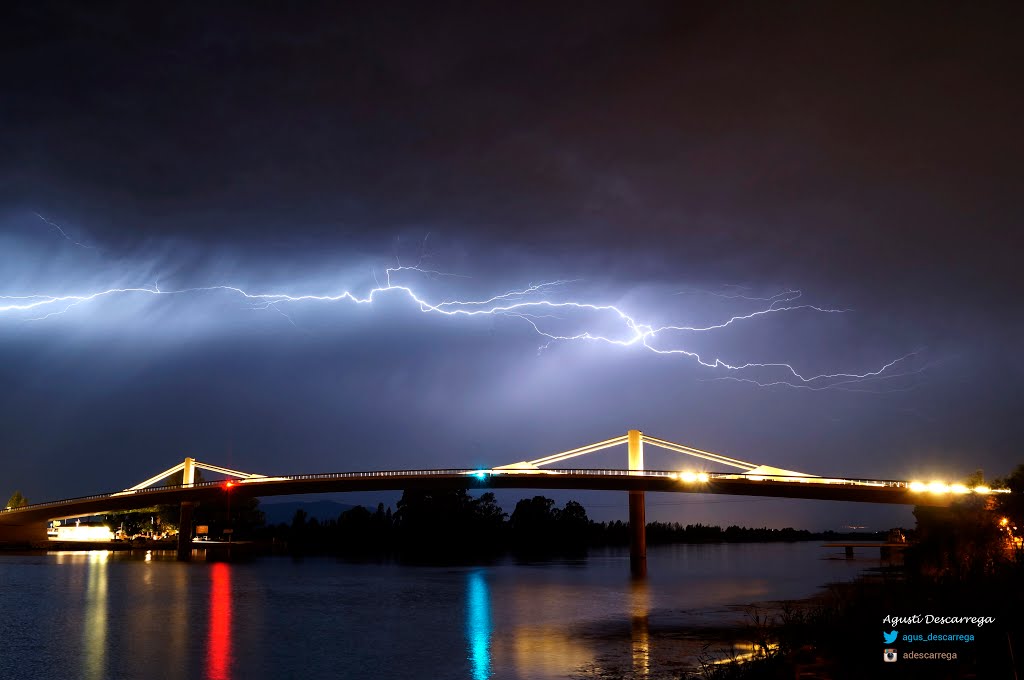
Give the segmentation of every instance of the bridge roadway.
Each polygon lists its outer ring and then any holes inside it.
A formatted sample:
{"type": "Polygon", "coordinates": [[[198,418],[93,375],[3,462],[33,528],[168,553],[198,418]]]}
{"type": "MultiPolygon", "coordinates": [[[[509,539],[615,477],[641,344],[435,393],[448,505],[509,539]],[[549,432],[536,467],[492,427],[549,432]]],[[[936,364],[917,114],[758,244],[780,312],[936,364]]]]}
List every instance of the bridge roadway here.
{"type": "Polygon", "coordinates": [[[24,527],[55,519],[80,517],[165,504],[200,503],[229,493],[237,497],[256,497],[313,493],[422,489],[435,490],[474,489],[601,490],[719,494],[874,503],[949,506],[953,495],[913,491],[908,482],[889,480],[861,480],[796,477],[756,477],[726,473],[707,473],[707,480],[686,480],[676,471],[592,469],[509,470],[441,469],[334,473],[265,477],[174,486],[163,486],[95,495],[35,504],[16,509],[0,511],[0,543],[4,528],[24,527]]]}

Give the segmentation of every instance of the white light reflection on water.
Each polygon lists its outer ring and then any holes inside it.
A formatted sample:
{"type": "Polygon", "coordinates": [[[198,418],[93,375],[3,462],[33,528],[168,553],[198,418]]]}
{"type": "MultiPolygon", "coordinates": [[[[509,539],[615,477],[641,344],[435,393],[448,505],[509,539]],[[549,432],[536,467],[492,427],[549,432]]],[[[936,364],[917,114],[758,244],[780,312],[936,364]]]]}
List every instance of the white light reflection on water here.
{"type": "Polygon", "coordinates": [[[650,659],[651,655],[651,644],[649,627],[650,601],[650,595],[647,582],[643,580],[634,580],[631,585],[630,599],[631,639],[631,652],[633,671],[636,677],[645,678],[650,675],[651,667],[650,659]]]}
{"type": "Polygon", "coordinates": [[[108,624],[107,619],[107,572],[109,551],[89,551],[88,556],[88,572],[85,596],[85,619],[83,628],[84,668],[84,677],[88,680],[101,680],[105,677],[107,633],[108,624]]]}

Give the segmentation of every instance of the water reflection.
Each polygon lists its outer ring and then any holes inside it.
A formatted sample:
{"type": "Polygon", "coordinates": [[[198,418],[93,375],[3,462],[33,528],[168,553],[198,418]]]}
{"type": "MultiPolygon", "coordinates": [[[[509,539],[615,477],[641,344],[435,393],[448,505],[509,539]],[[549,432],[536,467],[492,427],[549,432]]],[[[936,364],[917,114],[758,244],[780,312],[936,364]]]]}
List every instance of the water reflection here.
{"type": "Polygon", "coordinates": [[[215,563],[211,568],[211,582],[209,608],[209,621],[207,663],[207,677],[211,680],[229,680],[232,649],[232,599],[230,566],[225,563],[215,563]]]}
{"type": "Polygon", "coordinates": [[[425,667],[437,677],[479,680],[587,677],[592,678],[677,679],[711,641],[711,653],[750,653],[720,633],[723,628],[745,623],[744,613],[732,605],[812,594],[815,584],[852,577],[864,566],[822,559],[818,544],[668,547],[650,552],[655,576],[647,584],[630,582],[625,551],[598,553],[582,564],[502,562],[476,569],[362,565],[315,559],[299,563],[271,557],[244,565],[216,562],[177,563],[173,552],[133,552],[52,554],[46,557],[6,555],[0,561],[0,577],[13,626],[2,629],[25,654],[0,654],[0,677],[12,676],[9,663],[18,663],[23,677],[113,678],[229,678],[348,677],[370,668],[369,675],[398,678],[423,676],[425,667]]]}
{"type": "Polygon", "coordinates": [[[99,680],[105,677],[107,634],[107,572],[109,551],[89,551],[87,558],[87,574],[85,594],[85,605],[83,633],[83,677],[89,680],[94,679],[99,680]]]}
{"type": "Polygon", "coordinates": [[[489,591],[483,569],[468,573],[467,596],[467,614],[466,633],[473,680],[483,680],[490,677],[491,659],[490,649],[492,628],[489,591]]]}
{"type": "MultiPolygon", "coordinates": [[[[165,678],[186,678],[186,668],[184,664],[174,663],[174,659],[185,659],[188,652],[188,636],[191,625],[190,616],[190,606],[177,606],[163,609],[164,621],[164,641],[167,657],[172,660],[164,669],[165,678]]],[[[161,579],[159,588],[155,592],[173,601],[181,603],[188,602],[188,570],[184,568],[175,568],[170,570],[170,578],[161,579]]]]}
{"type": "Polygon", "coordinates": [[[646,581],[633,580],[630,596],[631,622],[631,653],[633,672],[636,677],[648,677],[650,673],[650,640],[649,627],[650,595],[646,581]]]}
{"type": "Polygon", "coordinates": [[[589,644],[573,630],[573,624],[577,622],[574,615],[585,604],[604,598],[605,592],[595,593],[571,584],[532,581],[522,587],[502,583],[500,599],[494,601],[500,609],[500,621],[507,626],[505,634],[497,636],[492,645],[494,667],[500,672],[506,668],[514,668],[519,678],[560,677],[572,674],[576,669],[591,665],[594,659],[594,653],[589,644]]]}
{"type": "Polygon", "coordinates": [[[562,677],[571,674],[578,669],[590,666],[594,663],[595,654],[585,641],[568,633],[562,625],[520,625],[515,628],[503,648],[499,648],[496,663],[497,667],[515,668],[519,678],[562,677]]]}

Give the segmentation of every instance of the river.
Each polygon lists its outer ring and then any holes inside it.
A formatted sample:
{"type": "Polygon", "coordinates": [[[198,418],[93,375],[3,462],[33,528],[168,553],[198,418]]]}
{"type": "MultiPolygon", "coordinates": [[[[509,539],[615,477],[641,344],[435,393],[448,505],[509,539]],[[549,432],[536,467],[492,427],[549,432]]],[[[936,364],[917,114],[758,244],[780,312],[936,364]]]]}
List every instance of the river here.
{"type": "Polygon", "coordinates": [[[81,678],[85,680],[149,679],[366,678],[496,679],[549,678],[675,677],[700,654],[717,651],[713,631],[748,621],[744,605],[811,596],[829,582],[850,581],[877,560],[843,560],[817,542],[782,544],[726,544],[662,546],[649,548],[649,579],[640,585],[630,580],[627,550],[593,551],[586,559],[523,563],[507,560],[484,567],[432,567],[268,557],[242,563],[176,563],[171,553],[72,552],[0,556],[0,678],[81,678]]]}

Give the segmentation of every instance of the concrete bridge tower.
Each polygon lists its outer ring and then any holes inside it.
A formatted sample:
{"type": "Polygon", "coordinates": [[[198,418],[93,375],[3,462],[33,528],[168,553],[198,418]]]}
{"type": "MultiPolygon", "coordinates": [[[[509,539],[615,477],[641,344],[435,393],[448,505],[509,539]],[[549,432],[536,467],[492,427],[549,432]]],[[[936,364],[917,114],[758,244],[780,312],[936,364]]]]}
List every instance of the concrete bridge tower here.
{"type": "MultiPolygon", "coordinates": [[[[631,542],[630,563],[631,573],[634,578],[645,578],[647,574],[645,501],[645,491],[637,490],[629,490],[629,522],[631,534],[631,542]]],[[[629,430],[627,435],[628,455],[628,468],[631,472],[644,470],[642,433],[638,430],[629,430]]]]}

